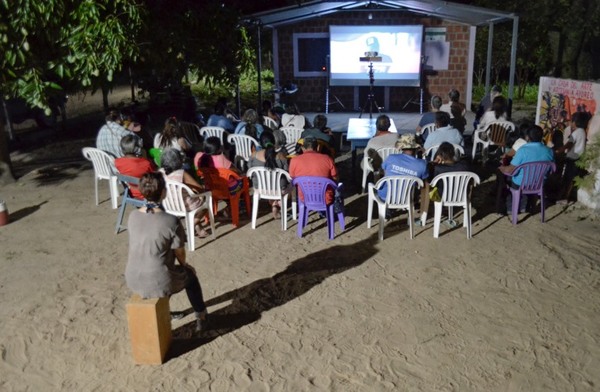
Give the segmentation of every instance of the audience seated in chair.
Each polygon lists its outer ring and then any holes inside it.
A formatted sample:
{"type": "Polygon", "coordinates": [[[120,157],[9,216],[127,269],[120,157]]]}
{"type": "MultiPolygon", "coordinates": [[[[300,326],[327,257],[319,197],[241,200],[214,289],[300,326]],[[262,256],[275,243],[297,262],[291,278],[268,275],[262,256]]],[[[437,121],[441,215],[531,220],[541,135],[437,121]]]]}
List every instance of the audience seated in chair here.
{"type": "Polygon", "coordinates": [[[170,117],[165,120],[165,122],[163,130],[155,135],[154,142],[154,148],[158,148],[164,150],[170,148],[175,149],[182,152],[186,152],[191,149],[191,145],[182,135],[180,130],[178,121],[176,117],[170,117]]]}
{"type": "Polygon", "coordinates": [[[458,130],[461,135],[463,135],[465,131],[466,127],[467,121],[462,112],[461,113],[462,107],[456,104],[452,104],[451,109],[451,113],[450,126],[458,130]]]}
{"type": "Polygon", "coordinates": [[[281,120],[281,127],[293,127],[299,129],[303,129],[307,126],[307,122],[305,116],[301,114],[296,104],[286,105],[286,113],[283,114],[281,120]]]}
{"type": "Polygon", "coordinates": [[[281,126],[281,119],[279,115],[273,110],[273,106],[271,101],[269,100],[263,100],[262,105],[262,115],[271,118],[276,123],[277,127],[281,126]]]}
{"type": "MultiPolygon", "coordinates": [[[[265,167],[272,170],[276,168],[282,169],[288,171],[289,167],[286,154],[281,151],[277,153],[275,146],[275,139],[272,132],[268,131],[263,132],[260,139],[262,149],[254,152],[251,156],[248,165],[249,168],[258,167],[265,167]]],[[[279,219],[280,217],[281,203],[276,200],[270,200],[270,202],[274,219],[279,219]]],[[[290,185],[283,177],[282,179],[281,189],[285,189],[287,193],[290,191],[289,186],[290,185]]]]}
{"type": "MultiPolygon", "coordinates": [[[[187,211],[191,211],[197,209],[204,203],[204,199],[198,194],[207,190],[195,180],[193,176],[186,172],[183,168],[183,160],[180,152],[174,149],[166,149],[161,156],[161,167],[160,171],[164,174],[166,179],[179,182],[186,185],[197,194],[191,195],[186,195],[184,199],[187,211]]],[[[206,238],[209,234],[206,230],[202,228],[202,219],[207,211],[198,211],[194,219],[194,226],[197,236],[201,238],[206,238]]]]}
{"type": "MultiPolygon", "coordinates": [[[[426,220],[429,201],[429,185],[428,180],[429,174],[426,161],[416,157],[416,153],[420,146],[418,145],[414,134],[403,134],[397,141],[395,147],[403,152],[400,154],[392,154],[383,162],[382,167],[384,172],[384,176],[399,175],[408,175],[417,177],[423,180],[424,185],[421,189],[420,205],[421,215],[421,224],[424,224],[426,220]]],[[[384,200],[387,193],[387,187],[383,186],[378,192],[379,197],[384,200]]]]}
{"type": "Polygon", "coordinates": [[[558,156],[564,164],[564,174],[561,183],[561,189],[559,197],[559,204],[566,204],[569,200],[573,187],[573,181],[577,175],[583,175],[582,170],[577,167],[576,162],[585,151],[587,138],[586,130],[591,117],[587,112],[577,112],[572,115],[570,127],[570,131],[566,144],[562,147],[556,150],[558,156]]]}
{"type": "Polygon", "coordinates": [[[395,147],[398,138],[398,134],[389,131],[391,124],[390,118],[386,115],[379,115],[376,121],[376,131],[373,137],[368,142],[365,148],[364,152],[371,160],[372,167],[376,173],[381,169],[382,160],[377,154],[377,149],[389,147],[395,147]]]}
{"type": "MultiPolygon", "coordinates": [[[[155,164],[142,156],[142,151],[143,143],[142,139],[134,135],[127,135],[122,138],[120,145],[120,149],[125,153],[123,157],[115,159],[115,168],[123,175],[140,178],[146,173],[154,172],[156,168],[155,164]]],[[[144,199],[137,187],[130,187],[131,196],[137,199],[144,199]]]]}
{"type": "Polygon", "coordinates": [[[105,123],[101,128],[98,133],[96,141],[96,147],[101,150],[106,152],[115,158],[121,157],[125,154],[121,151],[120,145],[121,141],[124,136],[131,135],[138,137],[134,131],[129,130],[122,125],[122,117],[119,111],[113,109],[107,114],[105,123]]]}
{"type": "Polygon", "coordinates": [[[322,114],[317,114],[314,119],[313,123],[313,127],[307,128],[302,132],[300,137],[303,139],[308,137],[312,137],[325,142],[330,145],[332,145],[332,133],[331,129],[327,127],[327,117],[322,114]]]}
{"type": "Polygon", "coordinates": [[[475,119],[474,128],[476,129],[482,116],[492,107],[492,103],[494,99],[502,94],[502,89],[499,85],[494,85],[488,93],[484,96],[479,105],[475,115],[475,119]]]}
{"type": "Polygon", "coordinates": [[[507,112],[508,104],[506,99],[502,96],[498,96],[493,100],[491,109],[485,112],[479,120],[478,126],[475,132],[484,132],[489,124],[490,123],[496,121],[508,121],[507,112]]]}
{"type": "Polygon", "coordinates": [[[448,143],[464,146],[463,138],[460,132],[455,128],[450,125],[450,117],[447,112],[440,111],[435,114],[436,120],[436,131],[427,137],[424,144],[424,148],[428,149],[433,146],[438,145],[444,142],[450,142],[448,143]]]}
{"type": "Polygon", "coordinates": [[[259,121],[258,113],[253,109],[247,109],[244,113],[241,120],[236,127],[234,131],[235,134],[244,134],[250,136],[254,138],[258,141],[264,129],[262,125],[259,121]],[[254,129],[250,129],[250,125],[252,125],[254,129]]]}
{"type": "Polygon", "coordinates": [[[194,159],[194,164],[196,168],[208,167],[211,168],[222,168],[231,169],[237,172],[237,170],[231,161],[224,155],[220,137],[212,136],[206,139],[204,143],[204,151],[197,153],[194,159]]]}
{"type": "MultiPolygon", "coordinates": [[[[204,145],[204,151],[195,155],[194,164],[197,169],[208,168],[213,168],[218,169],[222,168],[231,170],[238,175],[242,176],[241,172],[233,164],[223,153],[223,149],[220,138],[214,136],[206,139],[204,145]]],[[[235,193],[241,189],[243,185],[243,182],[232,177],[228,178],[228,186],[231,193],[235,193]]],[[[230,215],[229,214],[226,209],[223,213],[226,218],[230,215]]]]}
{"type": "MultiPolygon", "coordinates": [[[[543,135],[543,129],[536,125],[532,125],[527,132],[527,143],[520,148],[512,159],[509,165],[503,165],[499,167],[497,174],[497,188],[496,207],[497,213],[504,215],[512,204],[511,200],[505,200],[506,196],[506,185],[514,189],[518,189],[521,184],[523,173],[518,173],[508,180],[505,175],[512,173],[516,166],[529,162],[548,161],[554,161],[553,151],[542,143],[543,135]]],[[[524,212],[527,205],[527,198],[522,196],[519,211],[524,212]]]]}
{"type": "Polygon", "coordinates": [[[435,114],[439,111],[442,104],[442,98],[437,95],[433,95],[430,101],[431,105],[431,110],[428,112],[423,114],[416,128],[416,135],[418,135],[423,139],[421,140],[426,140],[428,136],[428,132],[423,132],[422,134],[423,127],[429,124],[435,123],[435,114]]]}
{"type": "Polygon", "coordinates": [[[227,99],[221,96],[217,101],[214,107],[214,113],[210,115],[207,121],[206,126],[217,126],[222,128],[229,133],[233,133],[235,129],[234,122],[240,121],[235,116],[228,108],[227,99]]]}
{"type": "MultiPolygon", "coordinates": [[[[462,160],[457,160],[455,154],[455,149],[452,143],[443,142],[439,147],[432,162],[433,168],[433,172],[430,178],[433,178],[440,174],[444,173],[460,171],[470,171],[470,169],[466,162],[462,160]]],[[[441,195],[443,191],[443,185],[441,182],[437,187],[437,192],[441,195]]]]}
{"type": "MultiPolygon", "coordinates": [[[[338,181],[338,173],[333,159],[328,155],[317,152],[318,145],[318,140],[314,138],[308,138],[303,140],[302,150],[302,154],[291,159],[289,172],[292,178],[307,176],[323,177],[328,178],[336,182],[338,181]]],[[[334,191],[328,188],[326,196],[326,204],[334,203],[334,191]]],[[[302,193],[299,191],[298,197],[303,200],[302,193]]]]}
{"type": "Polygon", "coordinates": [[[448,94],[449,101],[445,104],[440,107],[440,111],[446,112],[452,117],[453,115],[451,110],[452,106],[456,106],[457,110],[463,118],[466,113],[466,105],[460,102],[460,92],[455,89],[451,89],[448,94]]]}

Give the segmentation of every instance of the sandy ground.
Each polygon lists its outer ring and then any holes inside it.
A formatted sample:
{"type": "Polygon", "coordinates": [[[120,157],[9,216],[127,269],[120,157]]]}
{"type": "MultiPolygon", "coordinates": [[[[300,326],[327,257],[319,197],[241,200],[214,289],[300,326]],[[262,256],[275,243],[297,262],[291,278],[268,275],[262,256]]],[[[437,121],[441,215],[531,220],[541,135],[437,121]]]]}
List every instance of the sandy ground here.
{"type": "MultiPolygon", "coordinates": [[[[285,233],[270,216],[266,203],[262,203],[257,230],[252,230],[247,219],[235,230],[228,222],[217,224],[217,240],[199,240],[187,259],[199,273],[211,317],[209,329],[197,338],[188,338],[193,316],[172,322],[176,338],[167,362],[161,366],[134,366],[128,338],[125,305],[130,296],[123,277],[127,257],[128,233],[113,234],[117,211],[110,208],[107,182],[100,183],[101,205],[94,205],[93,174],[90,163],[76,162],[48,165],[28,172],[18,182],[0,189],[0,199],[5,199],[13,221],[0,229],[0,391],[497,391],[592,391],[600,389],[600,253],[598,217],[575,205],[549,207],[544,225],[538,215],[522,215],[518,226],[492,212],[489,194],[493,181],[487,177],[474,194],[474,237],[468,241],[464,229],[443,227],[439,240],[432,237],[432,220],[410,241],[404,214],[387,223],[384,242],[377,241],[377,223],[366,229],[366,195],[355,194],[361,176],[347,177],[348,191],[345,231],[329,242],[324,221],[313,215],[303,238],[297,238],[295,221],[285,233]]],[[[171,310],[189,309],[184,293],[171,297],[171,310]]],[[[350,176],[348,153],[337,160],[346,176],[350,176]]],[[[93,144],[93,138],[69,143],[71,150],[93,144]]],[[[66,148],[65,143],[44,148],[55,152],[66,148]]]]}

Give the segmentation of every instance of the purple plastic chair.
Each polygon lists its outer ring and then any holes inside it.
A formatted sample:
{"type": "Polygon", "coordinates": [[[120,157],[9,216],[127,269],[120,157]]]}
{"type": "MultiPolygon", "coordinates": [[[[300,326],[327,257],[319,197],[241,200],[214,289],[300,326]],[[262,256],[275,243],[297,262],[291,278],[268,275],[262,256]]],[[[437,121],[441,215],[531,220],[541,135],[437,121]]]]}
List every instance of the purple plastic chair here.
{"type": "MultiPolygon", "coordinates": [[[[325,211],[327,220],[329,239],[334,239],[335,235],[335,230],[334,228],[336,215],[334,212],[334,203],[327,205],[325,197],[327,187],[331,187],[334,191],[341,191],[341,184],[339,187],[335,182],[330,179],[322,177],[303,176],[293,179],[292,184],[299,186],[305,199],[303,201],[298,198],[299,216],[297,232],[298,237],[301,238],[303,229],[307,225],[309,211],[325,211]]],[[[341,229],[345,230],[344,214],[340,211],[337,216],[341,229]]]]}
{"type": "Polygon", "coordinates": [[[556,166],[554,162],[548,161],[536,161],[522,164],[516,167],[508,176],[513,177],[521,170],[523,174],[520,186],[518,189],[509,188],[512,194],[512,221],[513,225],[517,225],[520,201],[521,195],[536,195],[540,197],[541,213],[541,221],[544,222],[545,211],[544,184],[546,176],[556,170],[556,166]]]}

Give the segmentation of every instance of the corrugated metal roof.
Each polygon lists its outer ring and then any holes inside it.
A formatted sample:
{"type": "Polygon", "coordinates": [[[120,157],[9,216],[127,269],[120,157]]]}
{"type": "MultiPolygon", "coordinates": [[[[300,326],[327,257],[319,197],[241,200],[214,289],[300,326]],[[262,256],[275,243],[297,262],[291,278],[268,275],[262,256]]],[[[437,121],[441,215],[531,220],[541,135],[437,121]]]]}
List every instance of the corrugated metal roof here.
{"type": "Polygon", "coordinates": [[[372,0],[368,1],[315,1],[303,3],[299,5],[282,8],[270,11],[253,14],[248,18],[265,25],[275,27],[342,11],[359,10],[367,10],[375,12],[379,10],[403,10],[427,16],[435,17],[463,24],[475,26],[482,26],[505,21],[510,21],[517,16],[513,13],[503,12],[485,8],[437,0],[372,0]]]}

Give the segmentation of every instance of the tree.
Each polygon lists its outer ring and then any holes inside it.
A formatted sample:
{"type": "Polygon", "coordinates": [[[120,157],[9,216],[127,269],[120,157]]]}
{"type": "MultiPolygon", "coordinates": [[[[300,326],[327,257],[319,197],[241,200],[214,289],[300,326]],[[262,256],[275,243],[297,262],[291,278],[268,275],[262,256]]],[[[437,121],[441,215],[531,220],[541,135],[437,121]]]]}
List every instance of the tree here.
{"type": "MultiPolygon", "coordinates": [[[[597,42],[600,38],[600,26],[596,23],[600,18],[600,2],[592,0],[545,0],[531,1],[509,0],[477,0],[473,2],[479,6],[515,12],[520,17],[518,42],[516,79],[518,87],[517,97],[523,94],[525,85],[544,75],[577,79],[591,79],[600,77],[600,67],[593,65],[594,52],[598,50],[597,42]]],[[[509,22],[494,26],[494,73],[496,78],[509,69],[510,49],[512,27],[509,22]]],[[[487,44],[486,28],[478,36],[476,55],[476,67],[485,67],[487,44]]]]}
{"type": "Polygon", "coordinates": [[[222,1],[212,0],[199,1],[193,0],[179,0],[175,2],[167,0],[146,0],[148,13],[147,24],[140,37],[140,61],[133,65],[135,73],[145,78],[149,88],[162,89],[169,86],[180,84],[190,71],[209,84],[224,84],[232,87],[236,85],[242,72],[253,66],[254,54],[250,46],[250,41],[245,28],[239,24],[240,16],[239,7],[225,6],[222,1]]]}
{"type": "MultiPolygon", "coordinates": [[[[85,88],[104,79],[110,81],[114,73],[120,70],[124,61],[137,56],[137,46],[134,38],[141,26],[144,10],[136,0],[21,0],[16,3],[5,0],[0,0],[0,92],[4,98],[21,97],[30,105],[48,110],[48,97],[68,83],[75,88],[85,88]]],[[[3,123],[0,127],[0,184],[14,180],[5,129],[3,123]]]]}

